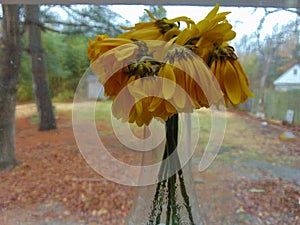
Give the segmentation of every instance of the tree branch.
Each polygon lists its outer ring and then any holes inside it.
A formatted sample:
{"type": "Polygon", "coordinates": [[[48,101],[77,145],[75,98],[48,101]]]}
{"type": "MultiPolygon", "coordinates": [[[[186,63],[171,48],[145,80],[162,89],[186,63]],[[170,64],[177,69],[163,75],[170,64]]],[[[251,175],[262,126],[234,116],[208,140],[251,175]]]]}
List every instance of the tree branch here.
{"type": "Polygon", "coordinates": [[[42,22],[46,24],[52,24],[65,26],[65,29],[60,30],[55,28],[51,27],[47,30],[55,32],[71,34],[76,33],[76,34],[81,33],[95,33],[104,32],[112,34],[117,34],[122,32],[121,28],[115,26],[112,21],[120,15],[115,13],[104,7],[98,6],[93,6],[95,7],[88,6],[85,8],[72,8],[72,5],[62,5],[61,8],[65,11],[68,16],[68,21],[63,21],[52,16],[44,16],[44,20],[42,22]],[[65,31],[66,28],[68,30],[67,26],[74,31],[65,31]]]}

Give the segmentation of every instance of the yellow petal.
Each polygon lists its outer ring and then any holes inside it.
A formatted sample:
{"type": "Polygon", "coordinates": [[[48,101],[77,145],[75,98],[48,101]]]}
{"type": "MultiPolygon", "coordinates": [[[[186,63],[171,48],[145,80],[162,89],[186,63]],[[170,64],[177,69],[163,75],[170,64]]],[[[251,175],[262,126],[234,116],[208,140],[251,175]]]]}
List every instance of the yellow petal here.
{"type": "Polygon", "coordinates": [[[220,5],[218,2],[213,9],[209,12],[205,18],[210,20],[211,19],[216,16],[217,13],[219,9],[220,5]]]}
{"type": "Polygon", "coordinates": [[[170,40],[176,36],[178,36],[180,33],[181,31],[177,28],[179,27],[173,27],[164,34],[164,39],[165,41],[169,41],[170,40]]]}
{"type": "Polygon", "coordinates": [[[199,33],[199,35],[202,35],[206,30],[207,32],[207,30],[209,26],[209,21],[205,19],[200,21],[199,21],[196,26],[197,26],[199,33]]]}
{"type": "Polygon", "coordinates": [[[177,93],[179,94],[174,95],[174,102],[176,106],[176,108],[181,110],[182,112],[185,108],[186,102],[186,98],[185,94],[181,93],[177,93]]]}
{"type": "Polygon", "coordinates": [[[196,26],[194,24],[191,29],[189,28],[184,29],[178,36],[175,42],[175,43],[179,45],[183,45],[187,43],[190,39],[198,37],[199,33],[199,32],[196,26]]]}
{"type": "Polygon", "coordinates": [[[141,117],[142,116],[143,108],[142,101],[141,100],[135,103],[136,113],[138,117],[141,117]]]}
{"type": "Polygon", "coordinates": [[[223,37],[223,40],[224,42],[229,41],[235,38],[236,34],[237,33],[232,30],[231,30],[227,32],[226,32],[223,37]]]}
{"type": "Polygon", "coordinates": [[[177,112],[175,108],[172,104],[167,101],[164,101],[165,109],[167,113],[173,114],[177,113],[177,112]]]}
{"type": "Polygon", "coordinates": [[[251,97],[255,97],[255,96],[251,91],[249,88],[248,83],[247,77],[242,67],[239,62],[235,60],[233,63],[233,65],[235,68],[238,74],[242,89],[242,90],[247,96],[251,97]]]}
{"type": "Polygon", "coordinates": [[[222,34],[228,32],[230,29],[231,31],[232,25],[228,23],[222,23],[217,25],[209,32],[208,36],[209,35],[210,36],[214,36],[219,35],[217,36],[222,36],[222,34]]]}
{"type": "Polygon", "coordinates": [[[228,97],[233,104],[239,104],[241,100],[242,91],[241,88],[241,84],[240,84],[238,76],[234,68],[230,62],[228,61],[226,61],[226,63],[224,73],[224,86],[228,97]]]}
{"type": "Polygon", "coordinates": [[[222,13],[218,13],[215,17],[211,19],[211,23],[216,24],[220,22],[225,20],[226,19],[226,15],[230,14],[230,12],[220,12],[222,13]]]}
{"type": "Polygon", "coordinates": [[[162,92],[165,99],[171,99],[174,94],[176,86],[176,78],[173,70],[171,65],[169,64],[165,64],[160,70],[158,74],[159,77],[161,77],[165,78],[162,83],[162,92]]]}
{"type": "Polygon", "coordinates": [[[134,76],[131,76],[128,86],[127,86],[130,93],[135,99],[138,99],[149,96],[146,94],[144,89],[143,88],[142,79],[137,79],[132,82],[130,82],[130,81],[135,78],[131,78],[134,76]]]}
{"type": "Polygon", "coordinates": [[[158,97],[153,97],[151,102],[150,103],[149,107],[148,105],[148,110],[151,112],[153,112],[157,110],[159,107],[160,109],[160,106],[163,101],[163,99],[158,97]]]}

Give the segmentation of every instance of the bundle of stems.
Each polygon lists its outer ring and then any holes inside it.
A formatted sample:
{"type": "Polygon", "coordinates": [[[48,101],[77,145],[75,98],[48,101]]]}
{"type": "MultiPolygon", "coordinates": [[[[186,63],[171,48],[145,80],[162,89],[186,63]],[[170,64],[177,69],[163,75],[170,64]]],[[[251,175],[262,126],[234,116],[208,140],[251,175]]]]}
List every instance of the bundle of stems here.
{"type": "Polygon", "coordinates": [[[185,212],[188,216],[189,224],[191,225],[195,225],[192,213],[190,202],[190,198],[187,192],[182,169],[177,150],[178,138],[178,114],[174,114],[173,116],[169,118],[166,122],[166,142],[163,157],[163,159],[158,176],[158,181],[151,208],[147,225],[157,225],[161,224],[162,216],[166,207],[165,213],[166,213],[164,224],[167,225],[181,225],[181,219],[182,210],[185,210],[185,212]],[[178,201],[179,195],[177,194],[181,194],[183,201],[178,201]],[[178,187],[180,190],[179,192],[178,187]]]}

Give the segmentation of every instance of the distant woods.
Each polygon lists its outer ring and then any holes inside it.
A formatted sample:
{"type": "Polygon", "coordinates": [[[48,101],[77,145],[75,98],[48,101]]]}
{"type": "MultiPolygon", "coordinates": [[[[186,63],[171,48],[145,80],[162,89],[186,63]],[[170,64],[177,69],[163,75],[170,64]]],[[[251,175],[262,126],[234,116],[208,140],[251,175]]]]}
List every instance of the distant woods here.
{"type": "Polygon", "coordinates": [[[112,37],[116,36],[121,32],[121,28],[116,25],[115,21],[120,21],[124,26],[129,25],[129,22],[105,6],[101,6],[87,5],[83,6],[75,5],[43,5],[39,7],[39,21],[26,20],[26,5],[24,8],[20,6],[20,21],[21,37],[23,53],[21,58],[21,62],[19,80],[19,84],[17,94],[18,101],[25,102],[34,100],[34,91],[37,86],[33,84],[31,67],[32,63],[32,51],[29,47],[31,39],[26,34],[28,28],[34,26],[40,30],[41,34],[41,38],[43,57],[48,78],[49,88],[52,99],[59,101],[68,100],[72,99],[77,85],[82,75],[89,66],[89,62],[86,55],[86,49],[89,38],[93,38],[100,33],[107,33],[112,37]]]}
{"type": "Polygon", "coordinates": [[[261,37],[262,26],[263,20],[255,33],[251,35],[242,37],[239,41],[234,44],[239,57],[246,71],[250,81],[251,87],[256,89],[263,88],[273,88],[273,81],[289,68],[300,61],[299,24],[298,18],[296,21],[291,21],[281,27],[275,26],[272,33],[268,34],[264,37],[261,37]]]}
{"type": "Polygon", "coordinates": [[[0,170],[4,170],[11,169],[19,163],[15,153],[15,109],[17,101],[31,101],[35,99],[38,111],[39,127],[40,131],[53,129],[57,128],[52,103],[52,97],[62,100],[71,99],[80,78],[89,65],[89,62],[86,55],[87,39],[101,33],[107,33],[112,36],[116,35],[121,32],[119,27],[114,26],[114,20],[122,19],[106,7],[98,6],[67,6],[11,5],[2,4],[2,16],[1,18],[2,26],[0,30],[1,37],[0,48],[1,46],[0,55],[1,59],[0,68],[0,161],[0,170]],[[67,19],[62,19],[59,14],[53,12],[53,7],[60,9],[68,15],[67,19]]]}

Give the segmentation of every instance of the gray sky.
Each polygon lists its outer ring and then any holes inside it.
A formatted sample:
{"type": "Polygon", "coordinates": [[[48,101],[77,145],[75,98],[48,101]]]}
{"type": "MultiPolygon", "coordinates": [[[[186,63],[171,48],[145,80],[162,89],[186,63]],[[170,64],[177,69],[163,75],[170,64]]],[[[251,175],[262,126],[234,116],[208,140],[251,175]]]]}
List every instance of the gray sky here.
{"type": "MultiPolygon", "coordinates": [[[[232,12],[227,17],[233,26],[237,34],[236,40],[237,39],[241,38],[244,34],[248,35],[256,31],[260,20],[264,15],[264,11],[261,7],[254,12],[254,8],[220,7],[219,12],[230,11],[232,12]]],[[[206,15],[213,7],[189,6],[165,6],[167,13],[167,18],[172,18],[180,16],[187,16],[197,22],[205,17],[206,15]]],[[[281,12],[270,14],[267,18],[264,24],[262,32],[262,37],[267,34],[271,34],[274,26],[278,23],[279,27],[285,24],[292,20],[296,20],[297,14],[285,11],[281,11],[281,12]]],[[[134,23],[138,22],[139,18],[144,12],[144,8],[148,8],[147,6],[141,5],[115,5],[110,7],[111,9],[119,14],[126,19],[134,23]]]]}

